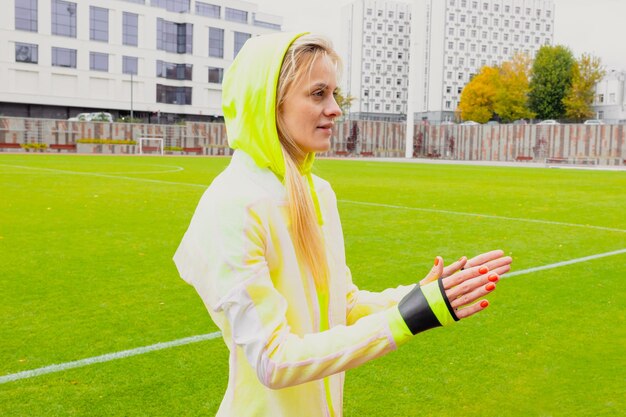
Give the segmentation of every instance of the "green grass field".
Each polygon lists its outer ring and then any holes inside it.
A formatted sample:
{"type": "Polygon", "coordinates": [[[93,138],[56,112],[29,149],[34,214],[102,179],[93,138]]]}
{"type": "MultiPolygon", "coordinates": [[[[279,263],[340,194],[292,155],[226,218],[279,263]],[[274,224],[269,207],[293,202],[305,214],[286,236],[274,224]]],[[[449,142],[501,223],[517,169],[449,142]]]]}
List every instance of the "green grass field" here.
{"type": "MultiPolygon", "coordinates": [[[[204,189],[229,161],[225,158],[130,157],[0,154],[0,335],[0,376],[217,331],[195,291],[179,278],[171,259],[204,189]]],[[[500,282],[487,311],[447,329],[438,329],[422,334],[398,351],[349,372],[346,379],[345,416],[626,416],[626,252],[572,264],[514,276],[500,282]]],[[[339,200],[349,262],[355,282],[362,288],[377,290],[422,279],[437,254],[449,261],[500,247],[514,257],[514,272],[626,249],[626,172],[437,165],[321,160],[316,163],[316,173],[332,182],[339,200]]],[[[227,350],[219,338],[0,384],[0,416],[214,416],[227,382],[227,350]]]]}

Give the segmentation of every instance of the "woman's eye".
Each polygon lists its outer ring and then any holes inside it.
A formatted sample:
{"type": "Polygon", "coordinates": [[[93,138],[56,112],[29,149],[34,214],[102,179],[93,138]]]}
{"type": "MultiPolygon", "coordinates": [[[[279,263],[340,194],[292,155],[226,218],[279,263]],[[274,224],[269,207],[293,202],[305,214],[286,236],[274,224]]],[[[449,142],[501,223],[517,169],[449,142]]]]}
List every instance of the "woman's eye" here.
{"type": "Polygon", "coordinates": [[[314,96],[322,97],[324,93],[324,91],[322,90],[318,90],[313,93],[314,96]]]}

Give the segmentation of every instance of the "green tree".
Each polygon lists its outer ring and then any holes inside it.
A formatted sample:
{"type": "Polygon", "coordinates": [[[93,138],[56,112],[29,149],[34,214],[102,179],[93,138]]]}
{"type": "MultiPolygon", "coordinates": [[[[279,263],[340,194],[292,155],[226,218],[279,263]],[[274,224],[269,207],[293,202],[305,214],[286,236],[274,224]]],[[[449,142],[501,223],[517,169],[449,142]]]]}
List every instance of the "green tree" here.
{"type": "Polygon", "coordinates": [[[580,59],[575,62],[572,69],[572,84],[568,93],[563,100],[567,117],[578,120],[593,117],[594,113],[592,107],[595,91],[595,86],[600,79],[604,76],[605,72],[602,66],[599,58],[588,54],[583,54],[580,59]]]}
{"type": "Polygon", "coordinates": [[[540,119],[557,119],[565,117],[565,106],[562,99],[568,94],[572,84],[572,71],[575,61],[572,52],[566,47],[561,45],[553,46],[545,45],[539,49],[536,55],[531,72],[529,100],[529,107],[540,119]]]}
{"type": "Polygon", "coordinates": [[[345,97],[340,88],[337,88],[335,95],[335,99],[343,114],[346,116],[352,104],[356,99],[355,97],[348,93],[345,97]]]}
{"type": "Polygon", "coordinates": [[[467,121],[470,120],[480,123],[484,123],[490,120],[494,113],[494,107],[499,84],[500,82],[499,68],[484,66],[480,71],[464,88],[461,94],[460,103],[458,107],[462,119],[467,121]]]}
{"type": "Polygon", "coordinates": [[[505,122],[510,122],[519,119],[529,119],[534,117],[534,113],[528,108],[529,78],[532,60],[527,54],[515,54],[511,60],[503,63],[500,69],[500,74],[497,93],[495,98],[494,109],[495,113],[505,122]]]}

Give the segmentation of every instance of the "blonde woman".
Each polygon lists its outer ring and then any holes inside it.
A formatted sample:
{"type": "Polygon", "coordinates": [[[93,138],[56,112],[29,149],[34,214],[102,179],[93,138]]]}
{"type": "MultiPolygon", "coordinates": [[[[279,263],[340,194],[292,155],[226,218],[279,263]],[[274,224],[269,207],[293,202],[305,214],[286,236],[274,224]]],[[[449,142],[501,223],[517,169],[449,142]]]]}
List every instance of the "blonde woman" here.
{"type": "Polygon", "coordinates": [[[248,416],[289,417],[342,416],[344,371],[393,351],[418,333],[433,327],[445,326],[483,310],[489,303],[481,298],[494,289],[499,274],[509,271],[510,258],[495,250],[468,261],[465,257],[445,268],[440,257],[423,282],[375,293],[359,290],[353,283],[345,259],[343,236],[334,193],[328,183],[310,173],[316,152],[328,151],[335,119],[342,113],[335,100],[339,59],[328,40],[307,34],[280,33],[252,38],[245,44],[225,76],[223,87],[223,107],[230,147],[236,150],[228,167],[213,182],[202,197],[174,258],[181,276],[197,290],[230,351],[228,385],[217,416],[243,417],[248,416]]]}

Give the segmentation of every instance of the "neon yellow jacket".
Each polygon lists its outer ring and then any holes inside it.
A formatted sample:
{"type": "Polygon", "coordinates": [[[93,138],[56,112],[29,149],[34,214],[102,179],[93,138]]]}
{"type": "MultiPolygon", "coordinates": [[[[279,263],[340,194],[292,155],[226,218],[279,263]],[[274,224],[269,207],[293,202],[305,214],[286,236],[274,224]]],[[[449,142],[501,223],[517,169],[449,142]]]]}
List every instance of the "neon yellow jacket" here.
{"type": "Polygon", "coordinates": [[[376,293],[358,290],[352,282],[350,272],[346,265],[343,236],[334,193],[327,182],[310,174],[313,155],[308,158],[306,175],[311,176],[323,224],[321,228],[327,251],[329,275],[327,297],[320,298],[312,277],[306,268],[298,262],[290,233],[285,188],[283,184],[284,164],[275,126],[275,93],[278,74],[284,53],[298,35],[281,33],[249,39],[224,79],[223,103],[230,145],[237,149],[227,169],[216,178],[202,197],[174,258],[181,276],[197,290],[213,320],[222,331],[223,339],[230,351],[228,386],[217,416],[242,417],[250,416],[287,417],[342,416],[344,371],[392,351],[412,336],[398,310],[397,303],[413,286],[401,287],[376,293]]]}

